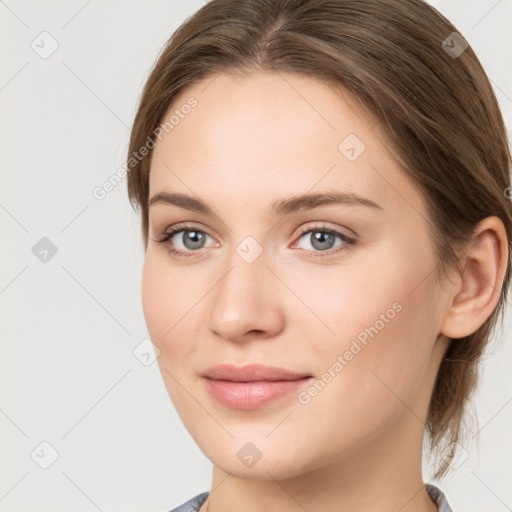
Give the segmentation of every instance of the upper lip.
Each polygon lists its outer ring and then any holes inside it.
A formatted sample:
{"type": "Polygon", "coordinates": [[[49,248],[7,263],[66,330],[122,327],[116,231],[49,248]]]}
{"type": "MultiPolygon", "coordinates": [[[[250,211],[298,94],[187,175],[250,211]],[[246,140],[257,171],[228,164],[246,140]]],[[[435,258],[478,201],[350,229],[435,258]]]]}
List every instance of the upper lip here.
{"type": "Polygon", "coordinates": [[[237,366],[229,364],[220,364],[209,368],[201,374],[203,377],[216,380],[221,380],[237,382],[272,381],[288,381],[301,379],[311,377],[311,375],[291,371],[284,368],[255,364],[251,364],[243,366],[237,366]]]}

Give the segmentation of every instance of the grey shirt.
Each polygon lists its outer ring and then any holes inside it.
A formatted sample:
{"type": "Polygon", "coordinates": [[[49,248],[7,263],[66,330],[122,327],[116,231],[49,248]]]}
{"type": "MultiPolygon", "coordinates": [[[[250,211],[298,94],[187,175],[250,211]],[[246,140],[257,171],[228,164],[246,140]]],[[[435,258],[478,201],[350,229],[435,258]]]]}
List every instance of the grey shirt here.
{"type": "MultiPolygon", "coordinates": [[[[454,512],[448,503],[444,494],[439,488],[431,484],[426,484],[427,491],[433,500],[438,506],[438,512],[454,512]]],[[[206,491],[194,497],[190,500],[178,507],[169,512],[198,512],[199,509],[206,500],[210,492],[206,491]]]]}

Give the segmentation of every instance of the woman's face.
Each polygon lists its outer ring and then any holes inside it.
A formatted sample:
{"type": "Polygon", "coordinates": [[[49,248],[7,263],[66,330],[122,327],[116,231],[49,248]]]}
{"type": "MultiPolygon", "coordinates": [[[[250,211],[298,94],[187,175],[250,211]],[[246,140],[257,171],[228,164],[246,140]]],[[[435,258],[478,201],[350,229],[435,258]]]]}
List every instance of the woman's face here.
{"type": "MultiPolygon", "coordinates": [[[[449,301],[433,280],[435,263],[424,200],[400,169],[375,121],[320,81],[299,75],[255,74],[241,79],[222,74],[184,89],[164,118],[174,115],[173,128],[163,135],[153,151],[150,179],[150,198],[161,195],[149,208],[149,237],[142,279],[143,308],[150,336],[161,353],[157,360],[170,396],[186,427],[210,461],[228,473],[260,479],[292,477],[345,459],[381,442],[421,442],[427,408],[438,365],[448,340],[439,331],[449,301]],[[256,364],[283,368],[305,378],[282,382],[233,383],[203,377],[209,368],[223,364],[239,367],[256,364]],[[164,194],[180,194],[191,199],[172,202],[162,199],[164,194]],[[155,242],[175,228],[179,231],[164,243],[155,242]]],[[[239,376],[243,380],[272,378],[254,373],[239,376]]]]}

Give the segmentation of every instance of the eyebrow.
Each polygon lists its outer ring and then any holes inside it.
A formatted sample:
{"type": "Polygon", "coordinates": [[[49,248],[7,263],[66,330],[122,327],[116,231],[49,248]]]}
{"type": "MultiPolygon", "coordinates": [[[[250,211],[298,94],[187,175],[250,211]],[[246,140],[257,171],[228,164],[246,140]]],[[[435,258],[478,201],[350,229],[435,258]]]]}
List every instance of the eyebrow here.
{"type": "MultiPolygon", "coordinates": [[[[313,209],[323,206],[334,205],[346,205],[353,206],[360,205],[379,209],[383,208],[370,199],[359,196],[353,193],[328,192],[328,193],[305,194],[288,198],[275,200],[271,205],[271,211],[276,215],[280,216],[289,214],[294,212],[313,209]]],[[[204,214],[210,216],[215,216],[213,210],[203,201],[194,197],[179,193],[171,193],[163,191],[153,195],[149,202],[149,207],[158,204],[165,204],[174,205],[195,212],[204,214]]]]}

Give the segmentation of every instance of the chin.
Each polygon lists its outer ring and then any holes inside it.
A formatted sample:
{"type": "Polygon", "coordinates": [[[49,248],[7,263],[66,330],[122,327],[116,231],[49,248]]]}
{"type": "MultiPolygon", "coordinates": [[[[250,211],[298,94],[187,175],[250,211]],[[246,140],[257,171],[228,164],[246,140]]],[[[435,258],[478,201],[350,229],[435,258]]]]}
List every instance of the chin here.
{"type": "Polygon", "coordinates": [[[262,435],[259,439],[257,436],[243,437],[235,436],[234,438],[224,439],[222,443],[217,440],[196,440],[199,447],[207,458],[217,467],[227,474],[239,478],[260,480],[285,479],[296,477],[307,471],[307,455],[304,451],[304,446],[302,442],[293,442],[294,446],[283,446],[283,441],[276,438],[275,442],[262,435]]]}

